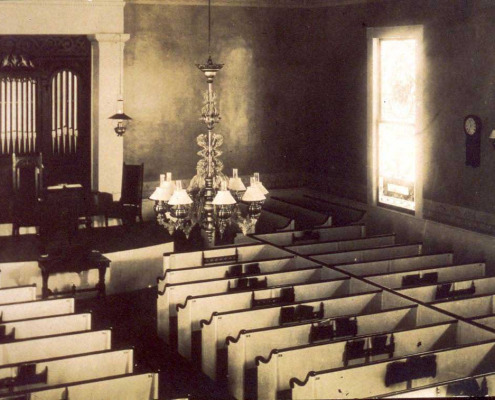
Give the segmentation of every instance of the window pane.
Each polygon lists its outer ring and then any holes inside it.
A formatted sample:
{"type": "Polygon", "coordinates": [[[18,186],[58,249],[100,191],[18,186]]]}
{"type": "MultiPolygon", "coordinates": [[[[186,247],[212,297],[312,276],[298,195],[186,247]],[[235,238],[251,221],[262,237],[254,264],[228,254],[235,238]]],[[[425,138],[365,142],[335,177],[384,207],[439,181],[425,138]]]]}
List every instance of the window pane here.
{"type": "Polygon", "coordinates": [[[415,154],[415,132],[414,125],[394,123],[380,123],[378,128],[379,154],[379,202],[407,209],[414,210],[415,154]]]}
{"type": "Polygon", "coordinates": [[[415,94],[416,48],[416,40],[380,40],[380,68],[381,106],[380,119],[388,121],[399,121],[413,123],[415,122],[415,94]]]}

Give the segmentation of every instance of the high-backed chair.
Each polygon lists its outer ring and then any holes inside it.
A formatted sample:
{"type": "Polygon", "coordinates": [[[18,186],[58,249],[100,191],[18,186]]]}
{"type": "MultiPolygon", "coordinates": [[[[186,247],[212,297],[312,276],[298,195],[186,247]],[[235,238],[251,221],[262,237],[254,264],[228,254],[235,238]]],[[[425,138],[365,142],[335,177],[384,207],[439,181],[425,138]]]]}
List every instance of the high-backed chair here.
{"type": "Polygon", "coordinates": [[[13,236],[19,235],[19,228],[25,226],[34,226],[39,227],[40,220],[39,215],[39,200],[42,194],[43,169],[41,153],[34,155],[25,155],[19,156],[14,153],[12,156],[13,190],[14,195],[12,208],[13,214],[13,236]]]}
{"type": "Polygon", "coordinates": [[[136,218],[143,223],[142,210],[142,200],[143,182],[144,164],[132,165],[124,163],[122,180],[121,197],[119,201],[112,204],[112,206],[107,214],[107,217],[120,218],[124,224],[136,222],[136,218]]]}

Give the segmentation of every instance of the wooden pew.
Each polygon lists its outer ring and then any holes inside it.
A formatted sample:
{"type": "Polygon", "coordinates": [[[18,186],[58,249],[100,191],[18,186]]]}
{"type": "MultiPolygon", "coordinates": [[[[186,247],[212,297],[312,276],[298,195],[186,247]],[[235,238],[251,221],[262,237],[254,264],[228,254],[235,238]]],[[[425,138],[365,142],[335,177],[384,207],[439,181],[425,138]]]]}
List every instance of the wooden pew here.
{"type": "Polygon", "coordinates": [[[422,244],[416,243],[417,244],[399,245],[393,245],[374,248],[322,254],[317,254],[309,255],[311,259],[329,265],[335,265],[353,263],[401,258],[411,256],[419,256],[422,252],[422,244]]]}
{"type": "Polygon", "coordinates": [[[364,249],[368,249],[376,247],[395,245],[396,234],[388,234],[386,235],[382,235],[370,237],[355,239],[338,240],[336,241],[333,240],[325,242],[321,241],[317,243],[286,246],[286,249],[302,255],[310,255],[327,253],[340,252],[364,249]]]}
{"type": "Polygon", "coordinates": [[[111,330],[100,330],[50,336],[23,340],[18,340],[13,342],[0,344],[0,365],[27,362],[44,359],[106,350],[110,349],[111,343],[111,330]]]}
{"type": "Polygon", "coordinates": [[[342,264],[336,265],[340,270],[359,276],[373,276],[373,274],[386,274],[412,271],[424,268],[430,268],[442,266],[449,266],[453,264],[453,253],[441,253],[443,254],[423,255],[419,255],[380,260],[360,262],[358,263],[342,264]]]}
{"type": "Polygon", "coordinates": [[[111,378],[96,379],[69,384],[64,384],[48,389],[34,389],[25,393],[23,392],[19,393],[13,397],[9,395],[0,397],[0,399],[10,399],[19,398],[42,400],[57,400],[64,399],[77,400],[100,399],[151,400],[158,400],[158,373],[145,373],[143,374],[128,374],[111,378]],[[18,397],[23,395],[27,397],[18,397]]]}
{"type": "Polygon", "coordinates": [[[493,314],[495,313],[494,301],[495,301],[494,295],[475,295],[468,298],[456,300],[441,300],[429,303],[437,308],[444,310],[456,315],[466,318],[471,318],[493,314]]]}
{"type": "Polygon", "coordinates": [[[274,212],[295,220],[295,229],[306,229],[318,226],[332,226],[332,218],[330,214],[326,212],[321,212],[312,210],[282,201],[268,198],[263,205],[263,209],[267,211],[274,212]]]}
{"type": "Polygon", "coordinates": [[[10,287],[0,288],[0,304],[16,303],[36,300],[36,286],[35,284],[29,285],[10,287]]]}
{"type": "MultiPolygon", "coordinates": [[[[457,325],[456,321],[440,323],[423,327],[415,327],[407,329],[396,329],[386,324],[381,330],[379,323],[375,323],[376,333],[360,335],[352,339],[348,338],[330,342],[296,345],[280,349],[272,350],[268,358],[258,358],[256,364],[258,381],[257,386],[257,394],[259,399],[276,399],[279,392],[290,390],[290,381],[293,377],[303,382],[309,372],[366,364],[376,361],[410,355],[432,350],[436,350],[457,345],[457,325]],[[375,350],[373,346],[375,340],[382,343],[377,344],[375,350]]],[[[242,399],[231,392],[238,399],[242,399]]],[[[477,342],[473,339],[470,343],[477,342]]]]}
{"type": "MultiPolygon", "coordinates": [[[[489,339],[490,333],[479,328],[480,334],[487,339],[476,344],[463,344],[457,347],[420,353],[413,357],[404,357],[388,361],[382,361],[367,365],[310,372],[303,381],[296,379],[291,379],[291,393],[293,399],[358,398],[376,396],[381,397],[387,393],[421,386],[454,378],[462,378],[470,375],[495,371],[495,341],[489,339]],[[356,382],[366,382],[366,384],[356,384],[356,382]]],[[[414,351],[416,343],[409,342],[410,351],[414,351]]],[[[459,321],[458,325],[466,323],[459,321]]],[[[461,343],[462,338],[458,338],[461,343]]]]}
{"type": "Polygon", "coordinates": [[[426,303],[430,303],[439,300],[449,300],[478,295],[495,294],[495,277],[486,277],[488,278],[473,279],[436,284],[432,285],[422,286],[397,290],[397,292],[407,296],[426,303]]]}
{"type": "Polygon", "coordinates": [[[354,239],[363,238],[366,236],[366,229],[364,224],[360,224],[356,225],[352,225],[339,227],[330,227],[314,228],[306,230],[280,232],[264,234],[258,234],[254,235],[255,238],[263,240],[278,246],[290,246],[290,245],[314,243],[336,240],[354,239]]]}
{"type": "Polygon", "coordinates": [[[276,272],[260,275],[250,278],[230,278],[201,281],[188,282],[170,285],[166,285],[163,292],[158,292],[157,307],[157,320],[158,332],[161,337],[169,343],[170,338],[174,337],[177,327],[177,313],[176,306],[185,303],[187,296],[224,293],[235,291],[246,290],[301,283],[317,282],[329,278],[335,277],[335,273],[329,269],[321,266],[312,264],[312,266],[292,271],[276,272]]]}
{"type": "Polygon", "coordinates": [[[160,282],[164,280],[167,271],[173,269],[179,269],[203,267],[217,265],[230,265],[247,262],[255,262],[259,260],[264,260],[275,259],[283,257],[291,256],[292,254],[269,244],[250,244],[231,246],[227,246],[215,249],[211,249],[203,251],[196,251],[177,253],[164,253],[164,264],[163,275],[158,278],[159,290],[161,290],[160,286],[160,282]]]}
{"type": "Polygon", "coordinates": [[[337,298],[315,300],[307,302],[299,302],[287,307],[276,306],[253,310],[245,310],[213,314],[210,320],[201,322],[201,362],[203,372],[215,381],[217,376],[223,380],[226,363],[226,339],[230,336],[236,338],[241,330],[271,327],[293,322],[302,322],[302,320],[313,320],[353,314],[382,311],[382,294],[379,290],[371,292],[337,298]],[[305,307],[301,312],[303,319],[293,319],[290,314],[297,315],[297,306],[305,307]],[[302,314],[306,311],[307,315],[302,314]]]}
{"type": "Polygon", "coordinates": [[[0,305],[0,322],[19,320],[38,317],[49,316],[71,313],[74,312],[74,298],[61,298],[59,299],[54,299],[30,301],[24,302],[0,305]]]}
{"type": "Polygon", "coordinates": [[[485,374],[477,374],[473,376],[445,381],[431,385],[426,385],[416,389],[400,391],[383,396],[383,398],[443,398],[464,397],[479,398],[486,397],[493,398],[495,395],[495,373],[487,373],[485,374]]]}
{"type": "Polygon", "coordinates": [[[0,343],[4,343],[15,340],[54,335],[82,331],[87,330],[91,330],[91,313],[83,313],[79,314],[69,314],[46,317],[41,317],[2,323],[0,325],[0,343]]]}
{"type": "Polygon", "coordinates": [[[188,297],[186,304],[178,306],[178,348],[181,355],[188,359],[192,359],[191,346],[195,349],[196,358],[200,359],[201,344],[199,336],[201,320],[209,320],[214,312],[223,312],[261,307],[269,305],[280,305],[320,298],[326,298],[361,293],[374,290],[374,286],[346,277],[337,277],[332,280],[314,283],[305,283],[256,291],[188,297]]]}
{"type": "Polygon", "coordinates": [[[472,318],[471,320],[475,322],[493,329],[495,329],[495,315],[492,314],[487,316],[480,316],[472,318]]]}
{"type": "Polygon", "coordinates": [[[99,379],[114,376],[133,373],[133,349],[125,349],[114,351],[105,351],[82,355],[56,358],[31,363],[15,364],[10,364],[0,367],[0,395],[10,393],[28,390],[34,387],[39,388],[95,379],[99,379]]]}
{"type": "Polygon", "coordinates": [[[231,264],[179,269],[173,269],[169,270],[165,273],[163,281],[164,285],[180,283],[203,280],[242,276],[246,276],[267,273],[293,270],[315,264],[314,262],[292,255],[278,258],[266,260],[258,260],[254,262],[246,262],[231,264]]]}
{"type": "Polygon", "coordinates": [[[404,271],[393,273],[362,275],[366,279],[386,287],[394,289],[404,288],[409,286],[420,285],[437,282],[439,283],[457,280],[477,279],[485,276],[485,263],[475,263],[473,264],[449,265],[432,268],[428,268],[416,269],[412,271],[404,271]]]}
{"type": "MultiPolygon", "coordinates": [[[[228,380],[230,393],[237,399],[256,397],[256,366],[261,360],[265,363],[281,348],[319,343],[323,340],[337,340],[347,337],[414,327],[416,320],[416,305],[398,309],[368,314],[359,314],[346,317],[339,317],[339,330],[329,329],[335,326],[336,318],[329,319],[314,323],[303,323],[291,325],[256,329],[242,330],[236,338],[228,337],[226,341],[228,354],[228,380]],[[341,329],[350,317],[350,330],[341,329]]],[[[258,398],[263,399],[268,398],[263,392],[262,396],[258,390],[258,398]]],[[[277,376],[272,374],[271,378],[277,376]]],[[[258,378],[258,388],[260,388],[258,378]]]]}

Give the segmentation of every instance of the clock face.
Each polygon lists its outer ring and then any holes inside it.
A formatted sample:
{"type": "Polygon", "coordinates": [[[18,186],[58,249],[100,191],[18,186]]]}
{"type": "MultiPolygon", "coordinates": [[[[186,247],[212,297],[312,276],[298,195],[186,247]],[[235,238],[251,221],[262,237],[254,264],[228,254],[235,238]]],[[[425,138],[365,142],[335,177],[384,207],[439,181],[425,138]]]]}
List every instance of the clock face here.
{"type": "Polygon", "coordinates": [[[473,117],[468,117],[465,121],[464,128],[465,126],[465,132],[470,135],[472,135],[476,132],[477,128],[477,124],[473,117]]]}

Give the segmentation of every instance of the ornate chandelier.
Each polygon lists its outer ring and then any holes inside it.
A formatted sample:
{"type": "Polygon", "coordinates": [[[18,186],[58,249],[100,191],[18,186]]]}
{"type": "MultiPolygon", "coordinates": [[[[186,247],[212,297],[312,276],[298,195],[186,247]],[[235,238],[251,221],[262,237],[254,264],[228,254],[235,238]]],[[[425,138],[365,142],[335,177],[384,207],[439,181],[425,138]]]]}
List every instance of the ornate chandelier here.
{"type": "Polygon", "coordinates": [[[211,29],[211,0],[208,0],[208,50],[209,56],[206,64],[196,64],[205,75],[208,87],[204,95],[204,105],[201,111],[201,119],[208,131],[197,136],[197,143],[202,149],[197,153],[202,158],[198,161],[196,169],[197,173],[191,180],[187,190],[182,188],[182,182],[177,180],[174,184],[170,173],[160,176],[160,184],[149,198],[156,203],[154,208],[158,223],[168,230],[170,234],[177,230],[183,231],[187,238],[193,227],[199,225],[208,245],[214,245],[217,230],[222,237],[228,225],[235,225],[245,234],[252,232],[261,212],[262,205],[268,192],[260,181],[258,172],[250,180],[250,184],[247,190],[238,174],[237,168],[233,170],[233,176],[229,179],[223,172],[223,164],[219,157],[222,153],[220,149],[223,142],[223,135],[214,132],[215,125],[219,123],[221,118],[216,103],[216,96],[213,88],[214,78],[224,65],[212,62],[210,47],[211,29]]]}

